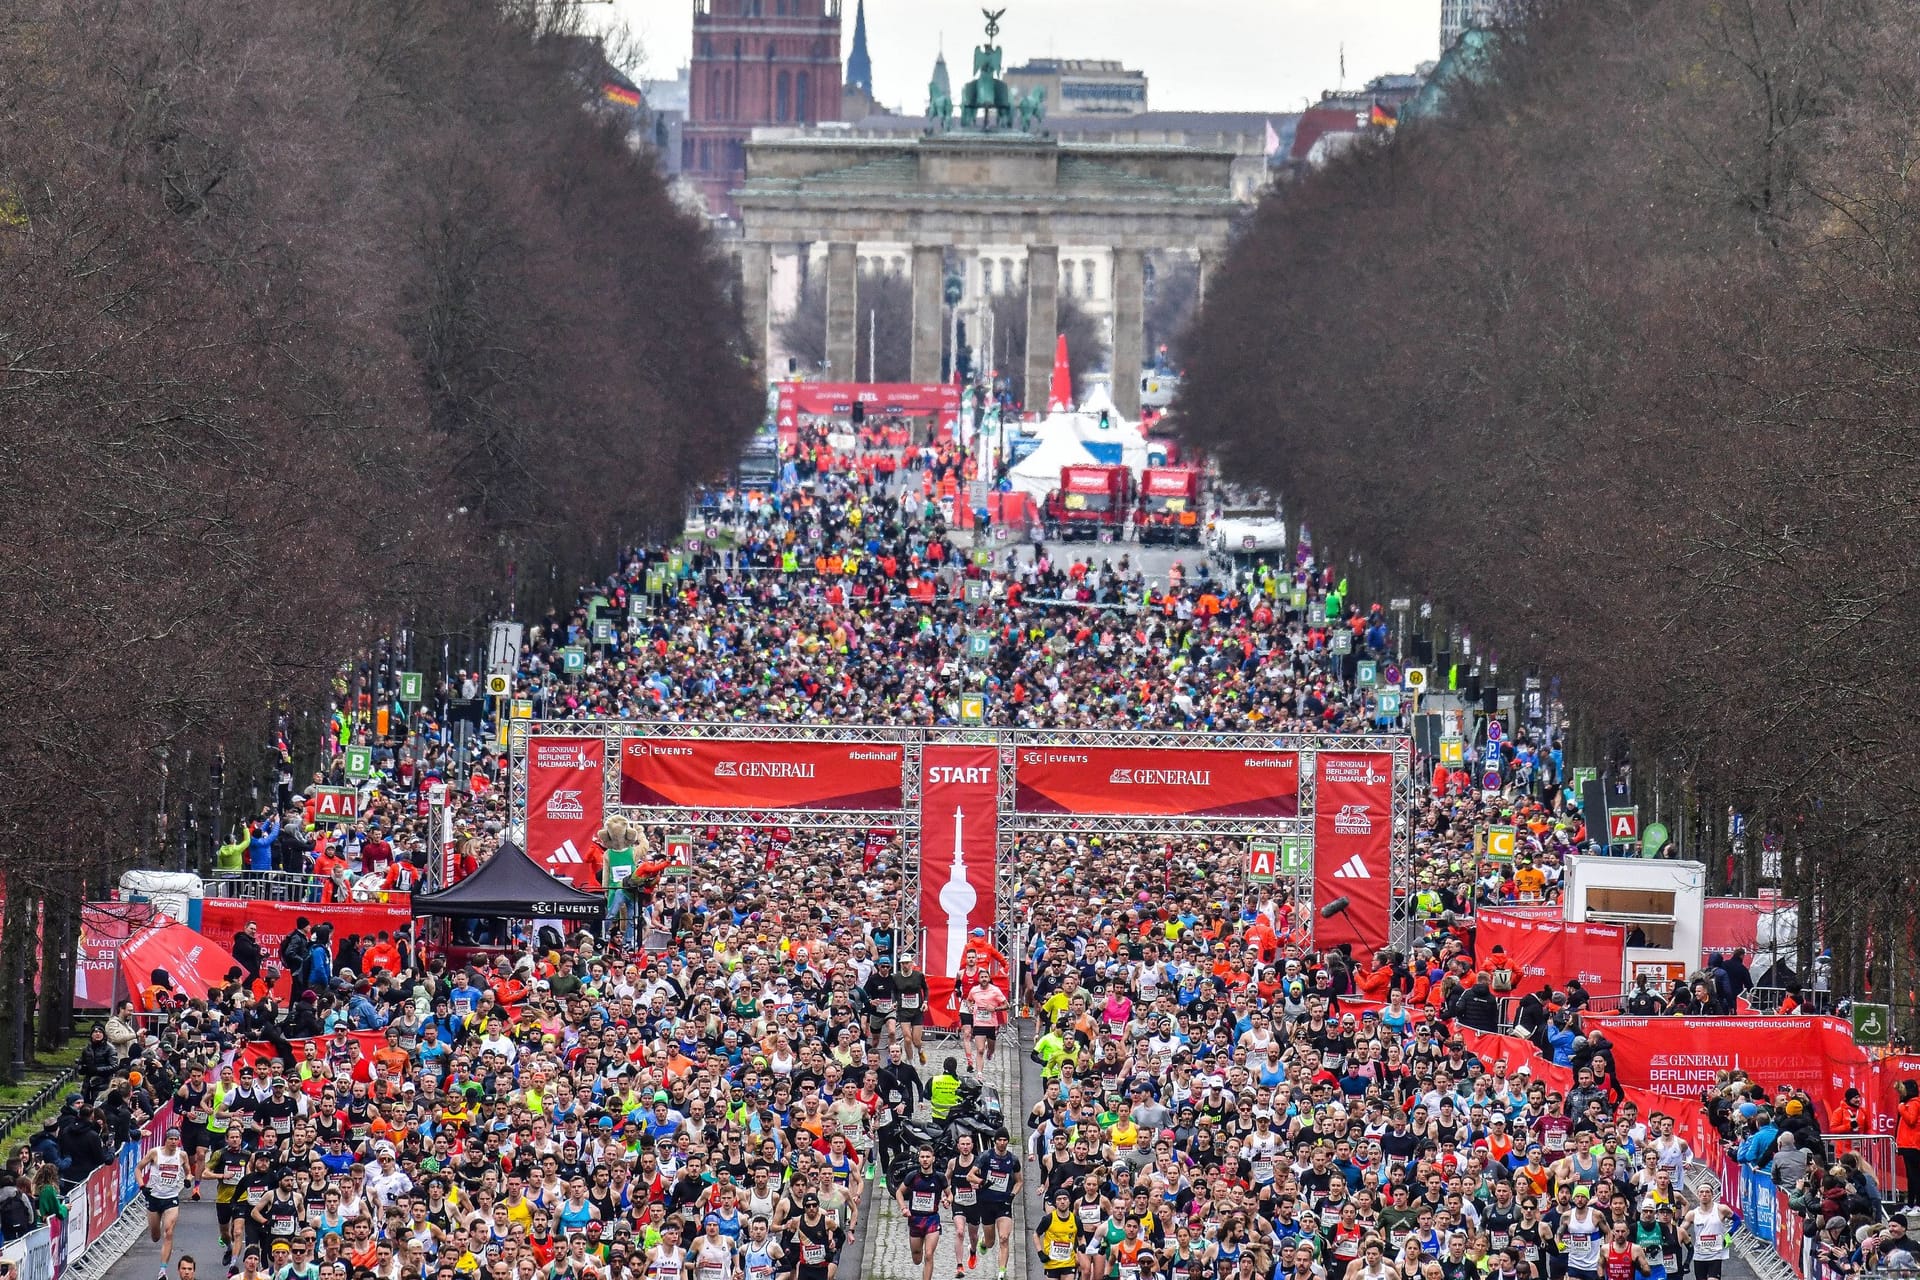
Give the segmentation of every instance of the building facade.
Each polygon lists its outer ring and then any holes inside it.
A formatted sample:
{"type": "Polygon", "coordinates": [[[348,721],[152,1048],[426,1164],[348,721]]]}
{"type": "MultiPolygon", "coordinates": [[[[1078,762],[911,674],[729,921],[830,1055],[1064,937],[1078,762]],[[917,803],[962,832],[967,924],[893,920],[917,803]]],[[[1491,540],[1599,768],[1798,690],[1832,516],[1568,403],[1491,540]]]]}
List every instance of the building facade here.
{"type": "Polygon", "coordinates": [[[1441,18],[1440,49],[1442,53],[1452,48],[1463,32],[1471,28],[1484,25],[1494,20],[1500,7],[1500,0],[1441,0],[1441,18]]]}
{"type": "Polygon", "coordinates": [[[1021,66],[1008,69],[1004,78],[1017,96],[1024,96],[1037,87],[1045,91],[1048,118],[1053,121],[1088,116],[1129,116],[1148,111],[1148,82],[1144,72],[1125,68],[1121,63],[1103,59],[1033,59],[1021,66]]]}
{"type": "Polygon", "coordinates": [[[694,0],[692,56],[689,75],[687,119],[681,133],[681,170],[696,187],[713,217],[736,217],[730,192],[746,178],[746,146],[756,126],[815,123],[839,120],[842,106],[841,48],[842,0],[694,0]]]}
{"type": "Polygon", "coordinates": [[[1028,387],[1045,386],[1051,369],[1059,296],[1064,292],[1105,314],[1114,404],[1125,418],[1138,415],[1149,257],[1173,250],[1199,259],[1201,288],[1223,254],[1242,205],[1232,198],[1232,152],[1163,145],[1067,142],[1053,135],[1011,132],[859,137],[817,132],[801,136],[756,136],[749,147],[749,174],[736,195],[742,214],[738,254],[744,311],[755,352],[765,358],[780,279],[809,264],[826,272],[827,363],[832,371],[854,371],[860,276],[892,272],[908,277],[912,291],[912,381],[939,378],[942,334],[952,315],[943,298],[949,258],[962,265],[964,297],[1027,290],[1029,349],[1006,354],[1023,362],[1028,387]]]}

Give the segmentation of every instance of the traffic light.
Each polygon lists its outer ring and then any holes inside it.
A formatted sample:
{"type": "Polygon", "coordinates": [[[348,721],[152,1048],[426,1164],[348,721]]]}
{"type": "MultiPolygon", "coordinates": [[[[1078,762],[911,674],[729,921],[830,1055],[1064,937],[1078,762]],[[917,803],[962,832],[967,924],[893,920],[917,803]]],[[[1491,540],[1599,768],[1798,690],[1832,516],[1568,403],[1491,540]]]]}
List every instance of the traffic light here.
{"type": "Polygon", "coordinates": [[[1108,410],[1102,409],[1099,414],[1098,421],[1099,427],[1104,430],[1111,428],[1110,414],[1108,410]]]}
{"type": "Polygon", "coordinates": [[[851,419],[852,424],[857,426],[863,424],[865,420],[865,414],[864,403],[857,399],[852,404],[851,419]]]}
{"type": "Polygon", "coordinates": [[[968,341],[966,322],[962,319],[957,326],[957,339],[958,345],[955,357],[955,368],[958,379],[964,383],[972,380],[972,356],[968,341]]]}

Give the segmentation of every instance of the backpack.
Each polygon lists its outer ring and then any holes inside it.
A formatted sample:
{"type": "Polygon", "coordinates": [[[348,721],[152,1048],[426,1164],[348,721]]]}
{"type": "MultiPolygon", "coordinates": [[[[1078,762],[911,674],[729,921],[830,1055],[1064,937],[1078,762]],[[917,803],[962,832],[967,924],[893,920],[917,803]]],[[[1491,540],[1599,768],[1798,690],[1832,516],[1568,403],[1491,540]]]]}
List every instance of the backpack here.
{"type": "Polygon", "coordinates": [[[32,1230],[34,1223],[34,1210],[17,1188],[7,1187],[0,1190],[0,1239],[17,1240],[32,1230]]]}
{"type": "Polygon", "coordinates": [[[311,948],[311,942],[303,931],[295,931],[288,934],[281,944],[280,955],[284,967],[289,974],[299,977],[304,975],[311,948]]]}

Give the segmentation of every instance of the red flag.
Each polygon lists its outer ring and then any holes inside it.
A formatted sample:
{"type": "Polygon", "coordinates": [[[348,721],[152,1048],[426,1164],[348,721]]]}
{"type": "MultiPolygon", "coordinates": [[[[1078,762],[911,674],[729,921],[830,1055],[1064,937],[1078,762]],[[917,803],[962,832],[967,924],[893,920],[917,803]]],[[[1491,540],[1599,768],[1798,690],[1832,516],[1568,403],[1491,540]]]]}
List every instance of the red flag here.
{"type": "Polygon", "coordinates": [[[1072,383],[1066,339],[1064,333],[1057,336],[1056,350],[1048,398],[1048,412],[1067,411],[1072,408],[1072,383]]]}

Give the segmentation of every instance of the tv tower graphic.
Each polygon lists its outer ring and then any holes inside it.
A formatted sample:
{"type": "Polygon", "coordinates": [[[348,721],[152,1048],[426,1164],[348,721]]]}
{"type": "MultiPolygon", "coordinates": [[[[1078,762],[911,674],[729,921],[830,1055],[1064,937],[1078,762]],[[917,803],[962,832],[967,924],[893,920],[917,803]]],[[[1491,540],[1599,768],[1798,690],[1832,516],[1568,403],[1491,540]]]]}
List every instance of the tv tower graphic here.
{"type": "Polygon", "coordinates": [[[954,814],[954,837],[949,878],[939,891],[938,901],[947,919],[946,948],[942,975],[954,979],[960,973],[962,956],[967,942],[970,914],[978,899],[978,894],[967,878],[963,838],[963,808],[956,807],[954,814]]]}

